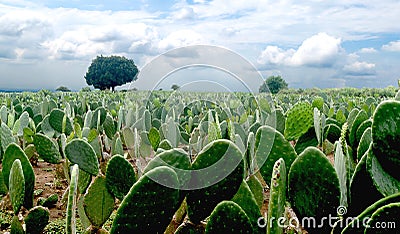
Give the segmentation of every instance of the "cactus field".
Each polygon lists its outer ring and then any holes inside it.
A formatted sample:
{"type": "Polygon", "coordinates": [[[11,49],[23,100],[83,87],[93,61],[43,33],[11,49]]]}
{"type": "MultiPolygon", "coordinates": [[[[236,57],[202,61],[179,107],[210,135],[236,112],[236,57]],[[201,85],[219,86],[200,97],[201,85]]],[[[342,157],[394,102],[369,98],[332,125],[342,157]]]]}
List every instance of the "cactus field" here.
{"type": "Polygon", "coordinates": [[[400,233],[400,92],[384,90],[373,90],[355,95],[351,89],[288,91],[276,94],[170,92],[166,91],[126,91],[108,92],[104,91],[74,92],[0,93],[0,233],[181,233],[266,233],[271,234],[294,233],[400,233]]]}

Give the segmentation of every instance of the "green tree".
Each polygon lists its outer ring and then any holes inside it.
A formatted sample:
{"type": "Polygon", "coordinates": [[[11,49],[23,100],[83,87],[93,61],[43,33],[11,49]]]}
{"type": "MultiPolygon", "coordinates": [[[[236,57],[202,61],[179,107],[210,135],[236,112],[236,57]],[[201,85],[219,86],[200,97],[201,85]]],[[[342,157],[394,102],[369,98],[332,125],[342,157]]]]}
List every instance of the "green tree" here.
{"type": "Polygon", "coordinates": [[[171,87],[172,90],[176,90],[180,88],[180,86],[175,84],[174,83],[171,87]]]}
{"type": "Polygon", "coordinates": [[[268,90],[273,94],[275,94],[279,92],[280,90],[289,88],[288,87],[288,85],[286,81],[280,76],[271,76],[267,78],[260,87],[259,90],[260,94],[262,92],[268,92],[268,90]]]}
{"type": "Polygon", "coordinates": [[[59,86],[56,90],[57,91],[66,92],[70,92],[72,91],[68,88],[64,86],[59,86]]]}
{"type": "Polygon", "coordinates": [[[105,57],[101,55],[96,57],[92,62],[88,69],[84,78],[86,79],[86,83],[100,89],[100,90],[104,90],[108,88],[114,91],[114,87],[136,80],[139,71],[135,64],[133,60],[120,56],[113,56],[105,57]]]}

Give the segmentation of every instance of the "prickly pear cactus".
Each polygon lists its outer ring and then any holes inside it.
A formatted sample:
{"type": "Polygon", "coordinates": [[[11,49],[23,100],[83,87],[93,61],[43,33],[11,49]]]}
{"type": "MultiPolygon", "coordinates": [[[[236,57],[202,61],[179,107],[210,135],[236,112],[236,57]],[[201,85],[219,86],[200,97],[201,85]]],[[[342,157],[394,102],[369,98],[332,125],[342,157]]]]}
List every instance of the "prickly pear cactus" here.
{"type": "Polygon", "coordinates": [[[283,227],[279,225],[279,218],[284,217],[285,213],[286,193],[286,186],[287,178],[285,162],[282,157],[275,162],[273,169],[270,188],[270,196],[268,208],[267,225],[267,234],[283,234],[283,227]]]}
{"type": "Polygon", "coordinates": [[[358,146],[357,149],[357,160],[360,161],[363,156],[368,150],[372,141],[372,134],[371,127],[368,127],[363,133],[358,146]]]}
{"type": "Polygon", "coordinates": [[[291,144],[287,141],[281,133],[269,126],[263,126],[258,129],[256,136],[256,157],[257,165],[260,169],[260,172],[267,184],[271,183],[271,177],[273,169],[274,164],[279,158],[283,158],[286,166],[286,170],[289,171],[289,169],[294,160],[296,159],[297,155],[294,149],[291,144]]]}
{"type": "Polygon", "coordinates": [[[106,187],[106,180],[104,176],[102,177],[97,177],[88,189],[88,190],[84,197],[84,209],[87,216],[90,221],[95,228],[101,228],[102,226],[107,220],[111,214],[114,208],[114,200],[113,196],[109,192],[106,187]]]}
{"type": "Polygon", "coordinates": [[[348,130],[350,130],[349,135],[349,144],[354,147],[357,147],[358,143],[357,141],[356,134],[358,128],[364,121],[368,119],[368,114],[363,110],[361,110],[357,115],[350,127],[352,127],[348,130]]]}
{"type": "Polygon", "coordinates": [[[380,103],[376,109],[373,117],[372,130],[372,135],[373,143],[372,147],[373,153],[380,164],[384,170],[396,180],[400,181],[400,173],[398,173],[400,166],[400,145],[397,143],[400,142],[400,125],[398,124],[400,120],[400,101],[388,100],[380,103]]]}
{"type": "Polygon", "coordinates": [[[10,188],[9,184],[9,180],[11,168],[13,163],[16,159],[19,159],[21,163],[24,177],[25,181],[25,193],[23,206],[28,209],[33,208],[33,196],[35,181],[35,177],[34,172],[32,166],[29,161],[23,150],[15,143],[11,143],[7,148],[4,154],[2,165],[3,167],[2,171],[5,183],[8,188],[10,188]]]}
{"type": "Polygon", "coordinates": [[[348,165],[349,163],[346,156],[344,155],[340,141],[335,142],[334,163],[334,167],[336,172],[338,176],[340,186],[341,196],[340,205],[346,207],[348,207],[348,190],[349,184],[350,172],[348,169],[348,165]]]}
{"type": "Polygon", "coordinates": [[[367,223],[364,221],[368,221],[371,217],[374,212],[381,207],[393,203],[399,203],[400,201],[400,193],[399,193],[386,197],[382,198],[376,201],[376,202],[369,206],[352,221],[342,230],[342,234],[363,234],[367,223]]]}
{"type": "Polygon", "coordinates": [[[22,224],[19,220],[18,216],[16,216],[14,215],[12,219],[11,226],[11,232],[9,233],[16,234],[25,234],[25,232],[23,228],[22,224]]]}
{"type": "Polygon", "coordinates": [[[154,127],[153,127],[149,130],[148,137],[148,138],[154,151],[156,151],[160,143],[160,134],[158,130],[154,127]]]}
{"type": "Polygon", "coordinates": [[[204,219],[208,217],[217,204],[222,201],[231,199],[236,193],[239,188],[244,176],[244,165],[242,153],[238,147],[229,140],[221,139],[220,140],[214,141],[205,146],[192,164],[192,171],[190,185],[191,189],[187,196],[188,216],[191,221],[198,224],[204,219]]]}
{"type": "Polygon", "coordinates": [[[384,233],[382,234],[391,233],[395,233],[398,227],[397,226],[399,222],[400,212],[400,202],[396,203],[394,203],[388,204],[378,209],[372,214],[371,219],[367,222],[367,227],[364,232],[365,234],[376,233],[384,233]],[[385,226],[381,225],[385,224],[385,226]]]}
{"type": "MultiPolygon", "coordinates": [[[[317,220],[321,220],[322,217],[335,216],[337,212],[337,208],[340,203],[340,193],[339,180],[335,170],[325,155],[318,149],[314,147],[309,147],[300,154],[293,163],[290,169],[288,177],[288,190],[289,200],[294,210],[299,218],[308,217],[313,217],[317,220]]],[[[319,233],[325,233],[330,232],[329,225],[326,225],[320,229],[314,229],[311,227],[304,227],[309,231],[315,231],[319,233]]]]}
{"type": "Polygon", "coordinates": [[[114,155],[108,163],[106,171],[106,186],[111,194],[112,194],[121,201],[122,201],[125,196],[129,191],[132,186],[136,181],[136,177],[135,172],[132,166],[125,158],[120,155],[114,155]]]}
{"type": "Polygon", "coordinates": [[[13,163],[10,171],[9,184],[9,192],[12,205],[13,209],[15,215],[19,215],[18,214],[22,205],[24,201],[25,189],[25,181],[23,173],[23,171],[21,163],[19,159],[16,159],[13,163]]]}
{"type": "Polygon", "coordinates": [[[253,194],[259,208],[261,210],[262,207],[264,202],[263,192],[263,188],[262,184],[258,178],[257,179],[256,175],[250,175],[246,180],[246,182],[248,185],[250,189],[253,194]]]}
{"type": "Polygon", "coordinates": [[[1,141],[0,139],[2,149],[3,151],[4,152],[11,143],[16,143],[15,139],[13,136],[13,134],[9,127],[3,122],[1,124],[0,135],[1,141]]]}
{"type": "Polygon", "coordinates": [[[250,189],[246,181],[244,179],[239,189],[235,195],[232,199],[232,201],[239,205],[245,212],[246,213],[253,228],[253,233],[261,233],[265,234],[266,230],[265,227],[260,227],[258,224],[260,216],[261,217],[262,217],[261,213],[253,194],[250,189]]]}
{"type": "Polygon", "coordinates": [[[75,214],[77,206],[77,188],[79,172],[79,166],[76,164],[72,166],[70,184],[69,186],[68,199],[66,214],[66,233],[69,234],[75,234],[76,232],[76,214],[75,214]]]}
{"type": "Polygon", "coordinates": [[[49,223],[50,213],[48,209],[44,207],[40,206],[35,206],[37,207],[32,208],[27,215],[24,220],[26,227],[26,234],[38,234],[42,233],[44,229],[47,225],[49,223]]]}
{"type": "Polygon", "coordinates": [[[169,150],[173,148],[173,147],[171,143],[168,139],[164,139],[159,143],[159,147],[157,147],[165,150],[169,150]]]}
{"type": "Polygon", "coordinates": [[[35,135],[34,134],[33,140],[36,150],[40,157],[46,162],[56,164],[60,162],[61,158],[60,151],[59,153],[58,147],[52,140],[45,135],[39,133],[35,135]]]}
{"type": "Polygon", "coordinates": [[[70,135],[73,130],[73,128],[72,124],[70,120],[65,114],[62,110],[58,109],[53,109],[50,114],[49,119],[50,126],[55,130],[60,133],[65,133],[66,135],[70,135]]]}
{"type": "Polygon", "coordinates": [[[292,107],[286,114],[287,118],[286,119],[285,126],[284,135],[287,140],[296,140],[302,135],[307,132],[310,127],[314,125],[313,114],[313,108],[309,102],[299,102],[292,107]]]}
{"type": "Polygon", "coordinates": [[[98,174],[99,170],[99,165],[97,157],[95,152],[90,144],[85,141],[81,139],[74,139],[67,144],[65,148],[65,152],[66,156],[72,163],[80,165],[79,166],[79,168],[90,174],[95,176],[98,174]]]}
{"type": "Polygon", "coordinates": [[[221,201],[215,208],[212,212],[206,227],[205,232],[206,234],[235,233],[253,233],[253,229],[250,221],[248,217],[245,212],[239,205],[232,201],[221,201]]]}
{"type": "Polygon", "coordinates": [[[178,178],[175,172],[167,166],[161,166],[152,170],[145,174],[134,184],[129,192],[125,197],[117,211],[116,217],[113,222],[110,234],[125,233],[163,233],[172,218],[173,214],[179,207],[178,201],[179,195],[179,191],[170,187],[177,187],[179,184],[178,178]],[[168,187],[163,185],[164,184],[171,185],[168,187]]]}

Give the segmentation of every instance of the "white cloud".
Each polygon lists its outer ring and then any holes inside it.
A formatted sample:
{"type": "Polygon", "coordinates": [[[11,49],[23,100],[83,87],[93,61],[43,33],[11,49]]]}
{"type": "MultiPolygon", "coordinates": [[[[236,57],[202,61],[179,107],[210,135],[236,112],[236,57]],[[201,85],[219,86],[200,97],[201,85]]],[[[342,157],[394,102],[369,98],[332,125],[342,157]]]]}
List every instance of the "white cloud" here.
{"type": "Polygon", "coordinates": [[[176,12],[175,12],[172,14],[172,18],[179,20],[187,20],[196,18],[197,16],[192,7],[184,7],[182,8],[176,12]]]}
{"type": "Polygon", "coordinates": [[[171,49],[189,45],[201,44],[205,44],[206,40],[203,37],[203,36],[196,32],[192,30],[180,30],[171,33],[160,41],[158,45],[159,49],[163,51],[169,50],[171,49]]]}
{"type": "Polygon", "coordinates": [[[301,66],[328,67],[333,66],[338,58],[342,52],[341,44],[341,40],[337,38],[331,36],[325,33],[319,33],[304,40],[297,50],[292,49],[284,50],[275,46],[268,46],[261,54],[258,59],[259,64],[272,64],[294,66],[301,66]]]}
{"type": "Polygon", "coordinates": [[[370,48],[363,48],[358,51],[360,53],[365,53],[363,54],[372,53],[377,53],[378,51],[374,48],[368,47],[370,48]]]}
{"type": "Polygon", "coordinates": [[[345,65],[343,69],[346,74],[348,75],[357,76],[374,75],[376,74],[375,67],[376,65],[373,63],[361,62],[357,61],[350,64],[345,65]]]}
{"type": "Polygon", "coordinates": [[[400,52],[400,40],[396,41],[393,41],[388,44],[382,46],[382,49],[387,51],[400,52]]]}

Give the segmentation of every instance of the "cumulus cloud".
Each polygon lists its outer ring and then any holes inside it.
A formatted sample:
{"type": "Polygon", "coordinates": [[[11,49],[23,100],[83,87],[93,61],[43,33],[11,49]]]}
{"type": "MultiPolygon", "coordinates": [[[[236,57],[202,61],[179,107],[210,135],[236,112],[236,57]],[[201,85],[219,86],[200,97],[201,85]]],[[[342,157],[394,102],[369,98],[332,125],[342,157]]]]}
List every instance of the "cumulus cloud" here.
{"type": "Polygon", "coordinates": [[[376,74],[375,67],[376,66],[374,63],[370,63],[357,61],[352,63],[351,63],[344,66],[343,71],[347,74],[345,75],[358,76],[367,76],[374,75],[376,74]]]}
{"type": "Polygon", "coordinates": [[[386,51],[400,52],[400,40],[396,41],[393,41],[387,44],[382,46],[382,49],[386,51]]]}
{"type": "Polygon", "coordinates": [[[334,65],[336,61],[342,52],[341,43],[341,39],[331,36],[325,33],[319,33],[304,40],[297,50],[292,49],[284,50],[276,46],[267,46],[265,50],[261,52],[261,54],[258,59],[259,64],[274,64],[278,65],[299,66],[326,67],[330,67],[334,65]]]}
{"type": "Polygon", "coordinates": [[[370,53],[377,53],[378,51],[374,48],[368,47],[370,48],[363,48],[359,50],[359,53],[369,54],[370,53]]]}
{"type": "Polygon", "coordinates": [[[172,18],[178,20],[184,20],[193,19],[197,17],[197,16],[192,7],[184,7],[179,10],[173,13],[172,14],[172,18]]]}
{"type": "Polygon", "coordinates": [[[158,47],[163,51],[169,50],[171,49],[189,45],[202,44],[203,44],[207,41],[203,38],[203,36],[196,32],[192,30],[178,30],[180,31],[176,31],[169,34],[159,42],[158,47]]]}

